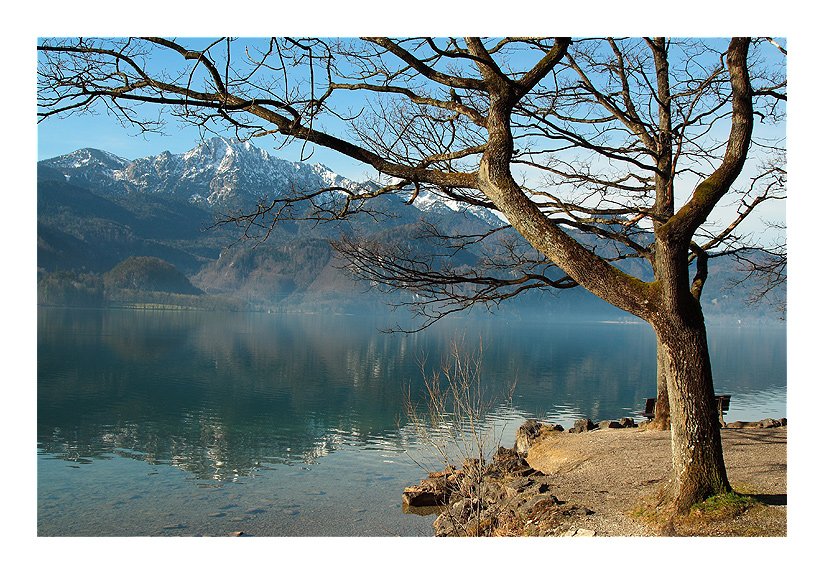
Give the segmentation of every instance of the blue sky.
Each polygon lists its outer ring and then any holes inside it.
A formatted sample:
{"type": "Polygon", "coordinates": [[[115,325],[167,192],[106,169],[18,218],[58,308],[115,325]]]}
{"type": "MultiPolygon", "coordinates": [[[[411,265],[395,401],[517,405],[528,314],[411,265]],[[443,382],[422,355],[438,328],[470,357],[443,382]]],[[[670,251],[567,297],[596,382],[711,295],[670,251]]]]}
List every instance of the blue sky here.
{"type": "MultiPolygon", "coordinates": [[[[107,151],[129,160],[155,155],[167,150],[175,154],[183,153],[195,147],[200,141],[199,131],[191,126],[182,126],[170,120],[165,134],[139,134],[134,128],[124,128],[115,118],[104,114],[77,116],[60,119],[49,119],[37,125],[37,161],[69,153],[82,148],[95,148],[107,151]]],[[[324,164],[335,172],[355,180],[361,180],[367,170],[365,166],[338,153],[322,148],[307,148],[314,151],[307,162],[324,164]]],[[[297,162],[301,156],[301,149],[295,143],[284,149],[275,149],[276,141],[271,135],[251,140],[255,146],[264,149],[274,156],[297,162]]],[[[232,137],[231,133],[227,132],[221,135],[232,137]]]]}
{"type": "MultiPolygon", "coordinates": [[[[197,128],[181,124],[173,118],[169,118],[163,134],[140,134],[136,128],[122,126],[118,120],[107,113],[103,106],[98,106],[98,113],[45,120],[37,125],[37,155],[39,160],[55,157],[86,147],[102,149],[129,160],[155,155],[168,150],[177,155],[193,148],[199,143],[201,136],[197,128]]],[[[267,136],[251,141],[254,145],[267,151],[272,155],[292,161],[298,161],[310,151],[309,163],[322,163],[335,172],[357,181],[375,177],[374,170],[331,150],[309,147],[303,150],[300,144],[295,143],[283,148],[276,148],[284,139],[280,137],[267,136]]],[[[770,202],[760,207],[761,217],[771,221],[785,220],[785,203],[770,202]]],[[[345,92],[336,98],[345,106],[360,107],[359,95],[345,92]]],[[[717,223],[725,225],[736,215],[733,209],[720,207],[717,211],[717,223]]],[[[751,217],[744,227],[751,231],[760,231],[763,227],[759,219],[751,217]]],[[[159,68],[168,67],[161,49],[150,63],[159,68]]],[[[195,38],[181,40],[185,45],[199,48],[209,43],[195,38]]],[[[174,70],[181,60],[174,54],[174,60],[168,63],[174,70]]],[[[151,117],[158,112],[147,107],[147,115],[151,117]]],[[[258,40],[250,39],[243,42],[254,46],[258,40]]],[[[234,133],[226,132],[220,135],[232,137],[234,133]]],[[[772,51],[763,48],[763,52],[770,56],[772,51]]],[[[724,41],[719,48],[724,49],[724,41]]],[[[682,193],[690,193],[686,188],[682,193]]]]}
{"type": "MultiPolygon", "coordinates": [[[[167,116],[166,125],[162,133],[142,133],[136,128],[123,125],[101,105],[97,105],[95,114],[72,115],[64,118],[49,118],[37,124],[37,161],[70,153],[82,148],[95,148],[107,151],[129,160],[155,155],[165,151],[176,154],[183,153],[197,146],[202,139],[198,129],[167,116]]],[[[325,149],[292,144],[284,148],[274,149],[284,141],[282,137],[265,136],[251,141],[254,145],[267,151],[272,155],[292,161],[304,160],[310,163],[322,163],[337,173],[356,180],[365,179],[366,167],[336,152],[325,149]]],[[[158,50],[153,56],[151,65],[158,68],[167,68],[166,51],[158,50]]],[[[189,38],[181,41],[187,46],[200,48],[208,43],[195,38],[189,38]]],[[[149,118],[157,118],[158,109],[146,105],[142,112],[149,118]]],[[[181,59],[175,54],[168,64],[169,69],[177,70],[181,59]]],[[[218,134],[227,137],[233,137],[234,133],[228,131],[218,134]]],[[[249,43],[253,46],[257,40],[251,39],[249,43]]],[[[215,134],[205,134],[207,138],[215,134]]]]}
{"type": "MultiPolygon", "coordinates": [[[[167,151],[177,154],[190,150],[199,143],[201,135],[195,127],[182,125],[173,118],[169,119],[163,134],[140,134],[136,128],[122,126],[117,119],[107,113],[103,106],[98,106],[98,111],[95,115],[88,114],[56,119],[49,119],[37,124],[37,161],[69,153],[85,147],[102,149],[130,160],[154,155],[167,151]]],[[[365,175],[371,172],[368,168],[336,152],[321,148],[309,148],[312,154],[308,161],[312,163],[322,163],[334,171],[355,180],[363,179],[365,175]]],[[[302,149],[297,145],[276,149],[276,145],[283,141],[270,136],[254,139],[252,143],[278,157],[294,161],[301,160],[302,149]]],[[[361,106],[355,97],[344,93],[336,97],[337,101],[344,100],[344,105],[361,106]]],[[[164,53],[161,49],[153,58],[152,65],[165,68],[164,53]]],[[[183,41],[187,45],[202,47],[206,43],[194,38],[183,41]]],[[[170,65],[176,68],[180,60],[176,55],[170,65]]],[[[231,131],[220,135],[232,137],[231,131]]],[[[254,45],[257,41],[251,38],[250,43],[254,45]]]]}

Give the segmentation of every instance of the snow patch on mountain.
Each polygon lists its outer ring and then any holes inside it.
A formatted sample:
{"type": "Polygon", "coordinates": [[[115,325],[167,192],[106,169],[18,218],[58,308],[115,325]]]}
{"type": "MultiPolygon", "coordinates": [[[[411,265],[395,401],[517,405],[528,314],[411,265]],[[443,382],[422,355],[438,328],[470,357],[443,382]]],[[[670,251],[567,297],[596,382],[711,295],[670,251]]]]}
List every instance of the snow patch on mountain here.
{"type": "Polygon", "coordinates": [[[498,212],[494,212],[483,207],[470,205],[451,199],[445,199],[430,191],[424,191],[419,194],[413,202],[414,206],[423,212],[436,213],[444,213],[444,211],[459,212],[467,212],[482,219],[489,224],[498,226],[505,222],[503,218],[498,212]]]}
{"type": "Polygon", "coordinates": [[[121,169],[129,164],[129,160],[120,157],[105,151],[91,148],[84,148],[68,154],[45,162],[48,166],[58,169],[93,169],[98,168],[106,170],[114,170],[121,169]]]}
{"type": "MultiPolygon", "coordinates": [[[[293,162],[275,157],[247,141],[218,137],[214,137],[200,143],[186,153],[176,154],[166,151],[160,154],[130,161],[101,150],[87,148],[39,163],[60,170],[68,177],[81,179],[94,190],[106,194],[123,194],[133,192],[171,195],[202,206],[217,207],[225,206],[238,198],[274,198],[294,193],[308,192],[338,187],[353,191],[376,188],[377,184],[370,182],[355,182],[334,172],[325,165],[293,162]]],[[[500,225],[502,220],[492,212],[483,208],[471,206],[425,191],[416,198],[413,205],[420,210],[435,215],[466,211],[485,220],[492,225],[500,225]]]]}

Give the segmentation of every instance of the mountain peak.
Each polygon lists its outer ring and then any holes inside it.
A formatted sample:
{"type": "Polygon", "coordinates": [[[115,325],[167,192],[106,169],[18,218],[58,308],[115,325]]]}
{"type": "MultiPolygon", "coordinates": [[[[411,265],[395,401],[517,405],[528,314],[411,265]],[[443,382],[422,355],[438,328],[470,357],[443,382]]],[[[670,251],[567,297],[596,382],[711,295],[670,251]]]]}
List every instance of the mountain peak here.
{"type": "Polygon", "coordinates": [[[113,170],[116,169],[122,169],[129,164],[129,160],[120,157],[106,151],[94,148],[83,148],[67,154],[38,162],[48,167],[59,169],[63,168],[78,169],[87,169],[100,168],[113,170]]]}
{"type": "Polygon", "coordinates": [[[39,165],[60,170],[66,177],[85,181],[93,191],[105,194],[120,194],[132,192],[163,194],[214,207],[225,207],[238,201],[277,197],[293,189],[308,191],[336,186],[354,189],[363,185],[344,178],[321,164],[312,165],[280,159],[244,140],[215,136],[201,142],[190,150],[181,154],[173,154],[167,151],[157,155],[137,159],[131,162],[104,151],[87,148],[60,157],[42,161],[39,165]]]}

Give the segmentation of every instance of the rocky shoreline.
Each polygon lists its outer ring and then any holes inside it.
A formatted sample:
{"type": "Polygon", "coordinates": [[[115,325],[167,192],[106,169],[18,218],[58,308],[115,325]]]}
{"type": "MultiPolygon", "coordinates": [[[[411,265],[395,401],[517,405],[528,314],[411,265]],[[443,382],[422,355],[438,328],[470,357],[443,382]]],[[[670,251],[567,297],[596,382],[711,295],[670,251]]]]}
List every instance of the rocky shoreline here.
{"type": "MultiPolygon", "coordinates": [[[[513,448],[499,447],[489,463],[472,458],[463,462],[461,469],[451,465],[440,471],[431,473],[416,486],[407,486],[402,495],[405,511],[423,514],[436,512],[434,524],[435,536],[500,536],[519,535],[542,536],[589,536],[613,534],[582,526],[600,524],[595,511],[585,504],[571,501],[559,491],[566,473],[575,468],[578,463],[560,467],[528,463],[528,458],[546,462],[564,455],[563,459],[573,461],[564,448],[566,434],[581,434],[582,439],[608,441],[619,438],[611,431],[637,433],[624,439],[637,441],[641,438],[656,439],[649,445],[661,450],[666,446],[659,436],[670,432],[644,431],[647,421],[637,425],[631,417],[615,421],[603,421],[597,424],[588,419],[579,419],[568,431],[558,425],[541,423],[528,419],[517,431],[513,448]],[[531,457],[528,453],[535,445],[541,453],[539,457],[531,457]]],[[[787,425],[787,420],[766,418],[757,422],[738,421],[723,426],[731,430],[773,430],[787,425]]],[[[626,525],[618,534],[639,535],[659,535],[646,527],[634,525],[630,530],[626,525]]],[[[665,475],[658,470],[653,479],[639,478],[639,485],[660,483],[665,475]]],[[[610,498],[608,485],[596,485],[589,488],[610,498]]],[[[662,467],[667,458],[659,458],[658,467],[662,467]]],[[[615,510],[625,515],[629,509],[615,510]]],[[[635,473],[644,473],[641,465],[635,473]]],[[[590,456],[584,455],[578,459],[585,460],[590,456]]]]}

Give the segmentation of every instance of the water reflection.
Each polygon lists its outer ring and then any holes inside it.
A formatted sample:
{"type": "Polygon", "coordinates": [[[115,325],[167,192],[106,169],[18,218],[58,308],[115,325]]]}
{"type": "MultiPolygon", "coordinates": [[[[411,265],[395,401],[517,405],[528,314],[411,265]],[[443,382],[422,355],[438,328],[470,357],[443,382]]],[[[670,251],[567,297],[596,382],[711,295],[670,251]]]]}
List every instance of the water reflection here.
{"type": "MultiPolygon", "coordinates": [[[[203,481],[232,482],[278,466],[308,466],[338,449],[373,449],[402,453],[416,441],[403,425],[404,388],[409,386],[414,399],[423,394],[418,359],[427,357],[429,370],[459,332],[469,344],[483,340],[485,381],[494,389],[517,381],[512,411],[494,416],[498,420],[542,417],[569,427],[579,416],[597,420],[636,415],[645,397],[655,393],[655,338],[647,325],[506,324],[494,322],[446,322],[420,334],[393,337],[377,332],[383,319],[286,315],[188,313],[41,309],[38,315],[38,449],[42,454],[77,463],[118,456],[177,467],[203,481]]],[[[745,419],[757,409],[759,417],[784,417],[785,368],[784,330],[716,330],[709,333],[717,391],[734,394],[729,420],[745,419]]]]}

